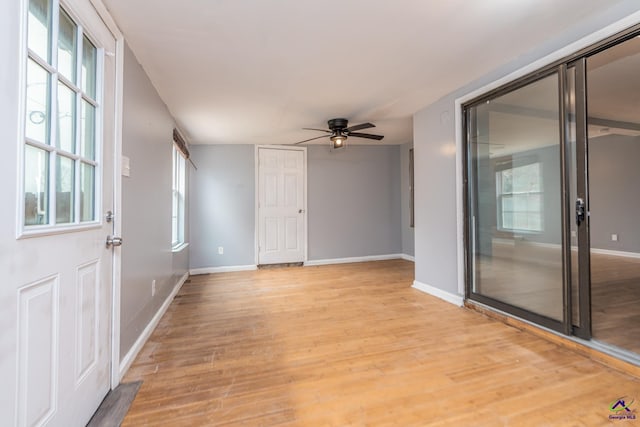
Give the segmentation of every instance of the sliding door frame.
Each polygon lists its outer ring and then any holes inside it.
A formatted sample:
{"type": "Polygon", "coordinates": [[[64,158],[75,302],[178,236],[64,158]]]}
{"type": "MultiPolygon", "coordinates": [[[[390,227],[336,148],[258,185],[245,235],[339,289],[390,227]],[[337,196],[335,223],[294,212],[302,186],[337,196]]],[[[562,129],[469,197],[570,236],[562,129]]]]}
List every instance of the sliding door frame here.
{"type": "MultiPolygon", "coordinates": [[[[578,244],[578,270],[577,274],[578,288],[579,325],[574,325],[570,333],[584,339],[591,339],[591,299],[590,246],[588,173],[588,142],[586,76],[586,55],[568,65],[575,68],[575,112],[576,134],[576,170],[572,172],[576,174],[576,198],[584,201],[585,217],[581,224],[577,224],[576,213],[570,215],[565,224],[566,231],[570,233],[571,221],[576,221],[578,244]]],[[[567,200],[569,204],[576,203],[576,200],[567,200]]],[[[568,262],[571,267],[570,252],[568,262]]],[[[572,251],[569,246],[567,251],[572,251]]]]}
{"type": "Polygon", "coordinates": [[[463,204],[463,224],[464,246],[463,259],[464,265],[465,299],[471,300],[567,335],[573,335],[586,340],[591,339],[591,293],[588,183],[588,152],[586,74],[586,61],[588,57],[632,38],[640,35],[640,24],[637,24],[532,72],[460,104],[461,115],[463,204]],[[473,200],[469,182],[478,183],[470,180],[470,173],[475,170],[470,141],[470,108],[557,73],[559,82],[560,158],[562,235],[563,319],[559,321],[474,292],[473,248],[474,236],[470,225],[473,200]],[[573,326],[572,281],[571,260],[572,255],[571,238],[571,221],[575,221],[575,200],[571,200],[571,174],[576,174],[577,196],[585,202],[585,220],[577,227],[578,247],[578,269],[577,274],[579,290],[578,305],[580,322],[573,326]],[[571,169],[570,143],[568,139],[571,114],[575,114],[576,130],[576,171],[571,169]],[[567,75],[570,67],[575,67],[575,112],[571,111],[567,75]]]}
{"type": "Polygon", "coordinates": [[[572,300],[572,277],[570,220],[572,220],[572,214],[570,196],[571,171],[570,164],[571,157],[569,152],[571,148],[569,144],[570,124],[570,103],[566,64],[562,64],[558,66],[559,84],[559,100],[560,156],[561,200],[562,252],[563,301],[563,313],[562,332],[569,336],[572,332],[573,305],[572,300]]]}

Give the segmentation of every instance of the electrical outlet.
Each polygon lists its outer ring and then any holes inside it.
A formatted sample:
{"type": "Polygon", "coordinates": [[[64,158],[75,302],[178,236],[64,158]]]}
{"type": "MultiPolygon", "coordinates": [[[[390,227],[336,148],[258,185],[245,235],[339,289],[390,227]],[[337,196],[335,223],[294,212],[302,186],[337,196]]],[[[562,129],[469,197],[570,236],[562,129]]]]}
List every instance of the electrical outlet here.
{"type": "Polygon", "coordinates": [[[156,290],[156,281],[154,278],[151,283],[151,295],[152,297],[155,296],[156,290]]]}
{"type": "Polygon", "coordinates": [[[219,255],[223,255],[224,253],[224,248],[221,246],[219,246],[218,249],[218,253],[219,255]]]}
{"type": "Polygon", "coordinates": [[[611,234],[611,240],[614,241],[618,241],[618,234],[611,234]]]}

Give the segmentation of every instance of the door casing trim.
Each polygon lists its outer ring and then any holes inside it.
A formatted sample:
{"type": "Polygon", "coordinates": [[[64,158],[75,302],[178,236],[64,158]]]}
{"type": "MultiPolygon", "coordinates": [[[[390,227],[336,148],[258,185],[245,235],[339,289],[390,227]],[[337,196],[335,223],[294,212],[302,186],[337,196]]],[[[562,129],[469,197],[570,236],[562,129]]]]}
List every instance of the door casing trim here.
{"type": "MultiPolygon", "coordinates": [[[[115,76],[114,147],[114,164],[113,189],[114,235],[122,236],[122,181],[121,172],[123,112],[124,57],[125,42],[123,34],[104,4],[101,0],[90,0],[93,7],[115,39],[116,45],[115,60],[116,72],[115,76]]],[[[114,249],[112,263],[112,284],[111,295],[112,299],[111,328],[111,358],[110,381],[112,390],[119,386],[122,376],[120,366],[120,317],[121,287],[121,249],[114,249]]]]}

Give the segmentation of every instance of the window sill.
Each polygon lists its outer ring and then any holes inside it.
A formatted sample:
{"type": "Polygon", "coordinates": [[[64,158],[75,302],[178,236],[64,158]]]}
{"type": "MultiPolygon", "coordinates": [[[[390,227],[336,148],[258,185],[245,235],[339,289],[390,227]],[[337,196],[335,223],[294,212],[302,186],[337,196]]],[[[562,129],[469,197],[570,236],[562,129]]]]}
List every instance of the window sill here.
{"type": "Polygon", "coordinates": [[[188,247],[190,243],[186,242],[185,243],[181,243],[173,247],[172,248],[172,253],[178,253],[182,251],[188,247]]]}

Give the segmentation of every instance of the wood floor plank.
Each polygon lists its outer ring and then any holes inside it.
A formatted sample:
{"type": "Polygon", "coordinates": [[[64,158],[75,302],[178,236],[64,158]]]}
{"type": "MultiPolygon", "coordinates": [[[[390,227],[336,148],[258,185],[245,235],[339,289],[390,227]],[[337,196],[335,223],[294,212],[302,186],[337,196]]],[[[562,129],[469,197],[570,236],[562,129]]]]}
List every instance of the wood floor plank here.
{"type": "Polygon", "coordinates": [[[640,397],[640,380],[599,364],[571,350],[468,309],[459,308],[411,288],[413,277],[413,263],[398,260],[331,266],[287,268],[196,276],[185,284],[123,380],[144,382],[123,424],[127,426],[156,425],[223,426],[246,425],[266,426],[429,425],[608,425],[609,403],[620,396],[640,397]]]}

